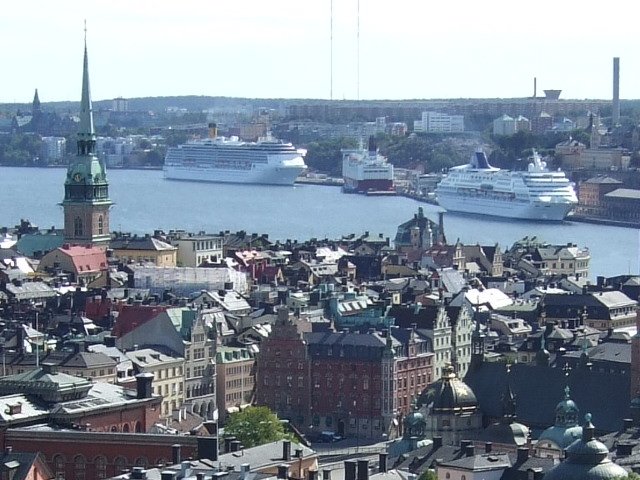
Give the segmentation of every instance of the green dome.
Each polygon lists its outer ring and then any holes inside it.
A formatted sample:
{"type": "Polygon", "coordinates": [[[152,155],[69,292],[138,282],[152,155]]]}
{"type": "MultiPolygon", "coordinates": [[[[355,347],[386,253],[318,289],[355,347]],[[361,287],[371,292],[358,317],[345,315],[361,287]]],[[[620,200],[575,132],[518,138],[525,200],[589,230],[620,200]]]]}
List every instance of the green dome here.
{"type": "Polygon", "coordinates": [[[623,478],[627,477],[627,470],[612,462],[608,457],[609,451],[603,443],[594,438],[595,429],[591,421],[591,414],[586,414],[582,438],[571,444],[566,451],[567,458],[561,463],[553,468],[545,475],[544,480],[605,480],[623,478]]]}
{"type": "Polygon", "coordinates": [[[582,437],[582,426],[576,426],[567,428],[563,426],[555,426],[550,427],[543,431],[538,440],[540,442],[546,440],[555,444],[559,449],[563,450],[574,442],[582,437]]]}

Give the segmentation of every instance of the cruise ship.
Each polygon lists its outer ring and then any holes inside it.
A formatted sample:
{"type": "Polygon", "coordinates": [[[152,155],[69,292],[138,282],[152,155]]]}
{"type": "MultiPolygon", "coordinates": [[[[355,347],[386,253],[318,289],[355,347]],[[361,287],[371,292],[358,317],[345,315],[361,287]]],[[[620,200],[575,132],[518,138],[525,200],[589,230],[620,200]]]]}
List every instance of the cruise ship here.
{"type": "Polygon", "coordinates": [[[213,182],[262,184],[277,185],[293,185],[296,179],[307,167],[304,161],[305,150],[295,148],[292,144],[276,140],[269,136],[254,142],[246,142],[234,137],[217,136],[216,128],[212,125],[209,138],[186,143],[167,150],[164,166],[164,175],[165,179],[213,182]]]}
{"type": "Polygon", "coordinates": [[[379,154],[375,144],[375,139],[371,136],[369,140],[368,150],[365,150],[362,141],[358,149],[343,149],[342,175],[344,180],[343,191],[347,193],[359,193],[372,194],[391,193],[395,192],[394,185],[394,172],[393,165],[387,162],[387,158],[379,154]]]}
{"type": "Polygon", "coordinates": [[[577,199],[573,184],[561,170],[551,172],[535,150],[526,171],[517,171],[503,170],[490,165],[485,154],[481,149],[472,154],[470,164],[453,167],[436,188],[436,197],[439,205],[449,211],[528,220],[562,221],[577,203],[577,199]]]}

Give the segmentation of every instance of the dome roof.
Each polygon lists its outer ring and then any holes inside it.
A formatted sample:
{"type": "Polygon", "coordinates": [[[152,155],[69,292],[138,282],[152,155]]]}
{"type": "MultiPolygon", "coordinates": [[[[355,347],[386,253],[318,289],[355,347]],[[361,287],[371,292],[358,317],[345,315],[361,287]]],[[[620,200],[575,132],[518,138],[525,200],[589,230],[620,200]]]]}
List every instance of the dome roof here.
{"type": "Polygon", "coordinates": [[[523,446],[526,444],[530,432],[529,428],[522,424],[516,422],[510,423],[506,423],[501,421],[488,426],[487,428],[478,435],[478,439],[482,441],[511,445],[523,446]]]}
{"type": "Polygon", "coordinates": [[[444,370],[442,377],[421,393],[419,404],[423,405],[433,403],[432,409],[432,413],[460,413],[467,412],[472,413],[476,411],[478,407],[478,403],[475,394],[468,385],[458,378],[452,366],[448,365],[444,370]]]}
{"type": "Polygon", "coordinates": [[[540,442],[546,440],[554,443],[559,449],[563,450],[566,448],[582,436],[582,426],[566,427],[553,425],[553,426],[548,428],[543,431],[538,440],[540,442]]]}
{"type": "Polygon", "coordinates": [[[626,478],[627,474],[626,470],[613,462],[608,457],[609,451],[603,443],[594,438],[594,427],[591,421],[591,414],[586,414],[582,438],[575,441],[566,450],[566,459],[548,472],[545,476],[545,480],[604,480],[620,478],[626,478]]]}

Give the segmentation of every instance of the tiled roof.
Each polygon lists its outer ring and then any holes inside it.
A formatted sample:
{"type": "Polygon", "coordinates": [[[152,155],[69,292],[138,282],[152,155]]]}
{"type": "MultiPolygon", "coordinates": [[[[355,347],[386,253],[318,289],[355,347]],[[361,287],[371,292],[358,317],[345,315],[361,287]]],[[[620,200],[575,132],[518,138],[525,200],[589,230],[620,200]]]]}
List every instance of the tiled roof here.
{"type": "Polygon", "coordinates": [[[96,247],[80,246],[64,246],[57,249],[57,250],[71,259],[73,263],[77,273],[97,272],[105,269],[107,265],[106,254],[102,249],[96,247]]]}

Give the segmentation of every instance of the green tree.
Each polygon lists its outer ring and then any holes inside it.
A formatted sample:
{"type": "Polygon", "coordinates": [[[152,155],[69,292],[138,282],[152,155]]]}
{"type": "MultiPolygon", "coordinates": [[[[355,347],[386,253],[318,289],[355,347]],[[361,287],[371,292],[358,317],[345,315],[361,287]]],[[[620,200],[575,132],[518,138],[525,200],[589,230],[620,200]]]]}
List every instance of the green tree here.
{"type": "Polygon", "coordinates": [[[431,470],[427,470],[419,476],[418,480],[437,480],[437,476],[435,472],[431,470]]]}
{"type": "Polygon", "coordinates": [[[225,435],[234,436],[238,439],[245,448],[250,448],[259,445],[280,440],[285,437],[284,427],[275,414],[267,406],[261,406],[255,407],[251,406],[242,411],[231,414],[231,415],[225,426],[225,435]]]}
{"type": "Polygon", "coordinates": [[[342,156],[341,149],[346,148],[353,148],[358,144],[354,139],[344,138],[339,139],[333,139],[314,142],[308,145],[307,153],[305,157],[305,161],[309,167],[315,170],[337,176],[341,175],[342,165],[342,156]]]}

